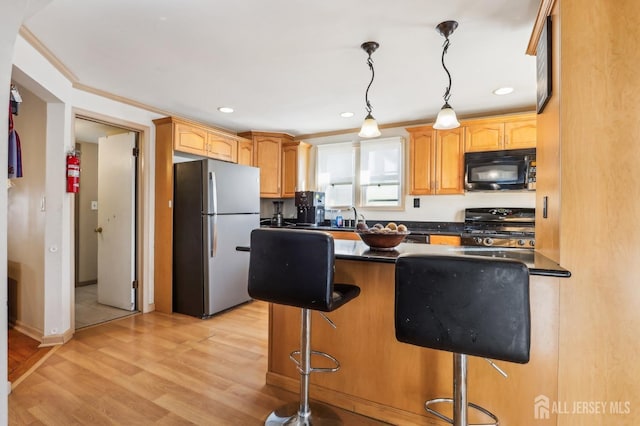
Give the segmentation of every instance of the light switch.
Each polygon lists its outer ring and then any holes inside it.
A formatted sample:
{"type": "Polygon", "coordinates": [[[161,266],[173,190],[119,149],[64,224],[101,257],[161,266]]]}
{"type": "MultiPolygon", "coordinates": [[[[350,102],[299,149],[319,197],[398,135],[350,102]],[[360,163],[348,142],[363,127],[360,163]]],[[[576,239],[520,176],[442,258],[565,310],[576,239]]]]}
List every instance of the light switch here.
{"type": "Polygon", "coordinates": [[[91,210],[98,210],[98,202],[96,201],[91,201],[91,210]]]}

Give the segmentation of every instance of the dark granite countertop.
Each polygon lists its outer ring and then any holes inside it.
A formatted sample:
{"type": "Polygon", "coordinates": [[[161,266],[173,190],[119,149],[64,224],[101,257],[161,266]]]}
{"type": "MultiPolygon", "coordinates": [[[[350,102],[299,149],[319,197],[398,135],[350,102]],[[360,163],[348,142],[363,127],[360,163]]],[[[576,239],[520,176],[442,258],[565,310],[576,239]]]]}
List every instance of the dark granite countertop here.
{"type": "MultiPolygon", "coordinates": [[[[417,235],[455,235],[460,236],[463,231],[464,223],[452,222],[422,222],[396,221],[396,223],[404,223],[412,234],[417,235]]],[[[286,225],[278,228],[304,229],[330,231],[352,232],[356,229],[352,227],[318,226],[298,226],[291,222],[285,222],[286,225]]],[[[368,220],[366,224],[370,227],[377,223],[385,225],[391,221],[372,221],[368,220]]],[[[263,224],[262,227],[272,227],[270,224],[263,224]]]]}
{"type": "MultiPolygon", "coordinates": [[[[376,262],[394,263],[399,255],[407,253],[428,254],[455,256],[474,256],[489,257],[499,259],[513,259],[525,263],[529,269],[531,275],[562,277],[567,278],[572,274],[550,259],[533,250],[526,249],[483,247],[456,246],[421,244],[411,244],[401,243],[393,251],[385,251],[371,250],[367,245],[360,241],[350,240],[335,240],[335,253],[336,259],[376,262]]],[[[240,251],[249,251],[249,247],[236,247],[240,251]]]]}
{"type": "Polygon", "coordinates": [[[367,245],[360,241],[335,240],[335,251],[336,259],[382,262],[394,263],[397,257],[402,254],[409,253],[462,256],[475,256],[517,260],[526,264],[529,269],[531,275],[536,275],[562,277],[570,277],[571,273],[553,261],[534,250],[526,249],[460,246],[435,245],[427,244],[401,244],[391,251],[385,251],[371,250],[367,245]]]}

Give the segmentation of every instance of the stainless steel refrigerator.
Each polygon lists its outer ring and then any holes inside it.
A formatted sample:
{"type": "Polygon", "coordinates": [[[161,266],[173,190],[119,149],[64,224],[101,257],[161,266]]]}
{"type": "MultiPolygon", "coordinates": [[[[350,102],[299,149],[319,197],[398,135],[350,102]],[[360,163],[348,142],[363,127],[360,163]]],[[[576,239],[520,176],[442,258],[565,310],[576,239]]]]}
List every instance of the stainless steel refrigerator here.
{"type": "Polygon", "coordinates": [[[259,227],[260,196],[259,191],[259,169],[215,160],[199,160],[174,164],[173,249],[173,311],[204,318],[249,300],[247,288],[249,253],[236,251],[236,246],[249,246],[251,230],[259,227]]]}

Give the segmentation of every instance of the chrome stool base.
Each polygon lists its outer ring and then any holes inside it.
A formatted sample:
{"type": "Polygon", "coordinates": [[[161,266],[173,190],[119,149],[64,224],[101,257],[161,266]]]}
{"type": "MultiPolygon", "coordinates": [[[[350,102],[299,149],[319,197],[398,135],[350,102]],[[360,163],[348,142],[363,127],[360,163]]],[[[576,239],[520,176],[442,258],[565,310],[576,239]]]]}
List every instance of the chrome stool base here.
{"type": "MultiPolygon", "coordinates": [[[[425,402],[425,410],[431,414],[453,425],[455,420],[431,408],[430,409],[430,405],[441,403],[449,403],[453,404],[454,400],[451,398],[437,398],[425,402]]],[[[469,402],[468,407],[482,413],[487,416],[494,421],[490,423],[468,423],[464,426],[499,426],[499,421],[496,415],[484,408],[476,404],[469,402]]]]}
{"type": "Polygon", "coordinates": [[[476,404],[468,402],[467,397],[467,355],[458,353],[453,353],[453,376],[454,380],[453,391],[453,398],[439,398],[428,400],[425,404],[425,409],[428,413],[432,414],[454,426],[499,426],[499,421],[496,415],[484,408],[476,404]],[[491,423],[486,423],[472,424],[468,422],[468,411],[469,407],[484,414],[494,421],[491,423]],[[453,418],[450,418],[443,414],[429,407],[437,403],[451,403],[453,406],[453,418]]]}
{"type": "Polygon", "coordinates": [[[335,411],[326,405],[317,403],[310,403],[310,413],[306,418],[299,415],[299,410],[300,406],[298,402],[293,402],[277,409],[268,416],[265,422],[265,426],[278,426],[282,425],[291,426],[322,426],[343,425],[342,421],[335,411]]]}

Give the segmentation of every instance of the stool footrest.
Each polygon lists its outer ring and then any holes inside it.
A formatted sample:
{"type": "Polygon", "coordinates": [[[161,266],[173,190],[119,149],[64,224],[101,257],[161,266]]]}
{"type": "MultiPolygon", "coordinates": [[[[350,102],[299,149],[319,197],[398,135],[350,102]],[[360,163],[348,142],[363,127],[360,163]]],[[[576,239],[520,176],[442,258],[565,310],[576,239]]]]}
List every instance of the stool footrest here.
{"type": "MultiPolygon", "coordinates": [[[[430,405],[441,403],[449,403],[453,404],[453,398],[435,398],[437,399],[432,399],[425,402],[425,409],[426,411],[451,424],[453,424],[454,420],[439,412],[431,408],[430,409],[430,405]]],[[[499,421],[496,415],[492,413],[486,409],[476,404],[469,402],[468,407],[476,410],[490,417],[494,421],[491,423],[482,423],[468,424],[468,426],[499,426],[499,421]]]]}
{"type": "MultiPolygon", "coordinates": [[[[327,358],[335,364],[335,367],[310,367],[310,372],[337,372],[340,368],[340,364],[338,360],[332,356],[324,352],[311,350],[311,355],[321,356],[327,358]]],[[[301,361],[296,357],[299,357],[301,353],[299,349],[290,353],[290,358],[297,366],[297,368],[300,373],[304,373],[301,368],[301,361]]]]}

